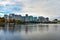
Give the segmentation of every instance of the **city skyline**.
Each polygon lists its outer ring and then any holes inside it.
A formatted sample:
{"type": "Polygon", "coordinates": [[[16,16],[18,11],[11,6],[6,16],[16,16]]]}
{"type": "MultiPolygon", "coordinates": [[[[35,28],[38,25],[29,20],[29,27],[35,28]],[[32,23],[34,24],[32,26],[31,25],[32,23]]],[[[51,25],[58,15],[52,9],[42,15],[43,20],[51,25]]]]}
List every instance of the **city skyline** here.
{"type": "MultiPolygon", "coordinates": [[[[24,15],[27,14],[35,16],[42,16],[51,18],[58,17],[60,17],[60,10],[59,12],[60,9],[59,4],[60,6],[60,1],[58,0],[0,0],[0,16],[3,16],[5,14],[10,14],[11,13],[24,15]]],[[[60,19],[60,18],[57,18],[59,19],[60,19]]]]}
{"type": "Polygon", "coordinates": [[[25,16],[13,14],[8,14],[10,15],[4,15],[4,18],[8,20],[10,20],[8,19],[14,20],[12,19],[17,20],[28,22],[49,22],[49,18],[48,17],[46,18],[42,16],[36,17],[35,15],[35,17],[32,15],[29,16],[27,13],[25,16]]]}

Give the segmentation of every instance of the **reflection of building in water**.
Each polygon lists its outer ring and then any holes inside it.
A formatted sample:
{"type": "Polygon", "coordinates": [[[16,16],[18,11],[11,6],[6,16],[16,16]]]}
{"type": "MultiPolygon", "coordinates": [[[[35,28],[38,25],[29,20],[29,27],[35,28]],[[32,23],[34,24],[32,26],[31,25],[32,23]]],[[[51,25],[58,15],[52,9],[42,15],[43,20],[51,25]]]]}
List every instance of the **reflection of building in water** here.
{"type": "Polygon", "coordinates": [[[14,31],[16,31],[21,32],[21,25],[15,25],[14,31]]]}
{"type": "Polygon", "coordinates": [[[34,25],[25,25],[24,28],[25,26],[25,30],[24,30],[26,33],[31,32],[33,32],[33,29],[34,25]]]}
{"type": "Polygon", "coordinates": [[[9,31],[13,32],[14,31],[14,27],[16,27],[12,24],[6,23],[5,26],[4,31],[8,31],[11,32],[9,31]]]}
{"type": "Polygon", "coordinates": [[[34,31],[39,31],[37,29],[37,25],[36,28],[34,25],[33,30],[34,31]]]}
{"type": "Polygon", "coordinates": [[[11,25],[6,24],[5,27],[6,27],[5,30],[6,32],[7,30],[8,29],[8,31],[13,32],[17,32],[15,31],[22,32],[28,33],[37,32],[38,30],[38,32],[42,31],[40,32],[48,31],[49,28],[48,25],[44,25],[38,24],[40,25],[34,24],[29,24],[21,25],[17,25],[9,24],[11,25]],[[8,28],[7,28],[7,27],[8,27],[8,28]]]}
{"type": "Polygon", "coordinates": [[[28,26],[25,27],[25,32],[28,33],[28,26]]]}
{"type": "MultiPolygon", "coordinates": [[[[57,31],[58,25],[49,25],[47,24],[45,25],[45,24],[25,24],[25,25],[13,25],[13,24],[10,24],[8,25],[8,24],[5,24],[5,28],[3,28],[4,31],[6,32],[7,31],[14,33],[14,32],[22,32],[28,34],[28,33],[33,33],[33,32],[47,32],[47,31],[53,31],[54,32],[54,31],[57,31]]],[[[2,29],[2,28],[1,29],[2,29]]]]}
{"type": "Polygon", "coordinates": [[[38,25],[38,30],[41,31],[48,31],[48,25],[38,25]]]}
{"type": "Polygon", "coordinates": [[[29,25],[25,25],[25,32],[27,33],[38,32],[36,31],[40,32],[41,30],[41,32],[48,31],[49,28],[48,25],[36,25],[38,26],[34,25],[36,26],[32,25],[31,26],[29,25]]]}
{"type": "Polygon", "coordinates": [[[57,32],[57,27],[59,26],[55,25],[53,27],[55,32],[56,30],[57,32]]]}
{"type": "Polygon", "coordinates": [[[8,24],[10,25],[6,24],[5,25],[4,31],[14,32],[18,31],[21,32],[21,26],[20,25],[8,24]]]}
{"type": "Polygon", "coordinates": [[[11,25],[6,24],[4,30],[5,31],[14,32],[18,32],[16,31],[21,32],[29,33],[38,32],[36,31],[40,32],[44,32],[47,31],[45,32],[50,31],[57,31],[57,27],[59,26],[56,25],[52,25],[52,28],[50,24],[50,26],[48,25],[46,25],[42,24],[44,25],[38,24],[40,25],[35,24],[31,24],[19,25],[15,25],[11,24],[11,25]]]}

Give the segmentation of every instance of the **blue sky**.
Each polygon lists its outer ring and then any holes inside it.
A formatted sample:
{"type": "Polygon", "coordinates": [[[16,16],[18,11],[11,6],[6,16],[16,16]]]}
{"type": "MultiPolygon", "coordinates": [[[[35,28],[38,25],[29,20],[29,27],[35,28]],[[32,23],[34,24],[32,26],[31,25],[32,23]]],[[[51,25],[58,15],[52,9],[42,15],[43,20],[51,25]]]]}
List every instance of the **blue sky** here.
{"type": "Polygon", "coordinates": [[[50,18],[53,17],[59,17],[60,15],[60,0],[0,0],[0,16],[3,16],[4,14],[8,14],[12,13],[24,15],[27,14],[35,16],[39,16],[50,17],[50,18]]]}

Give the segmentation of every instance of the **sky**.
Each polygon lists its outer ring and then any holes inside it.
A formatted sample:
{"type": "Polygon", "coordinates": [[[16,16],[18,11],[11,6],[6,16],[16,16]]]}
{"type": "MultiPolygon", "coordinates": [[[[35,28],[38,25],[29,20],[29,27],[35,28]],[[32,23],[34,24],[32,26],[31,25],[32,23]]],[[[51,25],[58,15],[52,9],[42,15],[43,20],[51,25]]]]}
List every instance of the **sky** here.
{"type": "Polygon", "coordinates": [[[50,17],[50,18],[55,17],[59,17],[60,15],[60,0],[0,0],[0,16],[3,16],[5,14],[11,14],[11,13],[24,15],[27,14],[35,16],[39,16],[50,17]]]}

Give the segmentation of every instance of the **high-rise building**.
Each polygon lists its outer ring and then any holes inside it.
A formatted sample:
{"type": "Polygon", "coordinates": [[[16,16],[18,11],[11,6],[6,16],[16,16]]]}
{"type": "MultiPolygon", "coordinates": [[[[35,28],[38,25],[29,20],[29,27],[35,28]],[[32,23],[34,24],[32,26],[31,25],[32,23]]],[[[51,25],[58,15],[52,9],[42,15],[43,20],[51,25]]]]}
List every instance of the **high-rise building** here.
{"type": "Polygon", "coordinates": [[[33,21],[37,22],[37,17],[33,17],[33,21]]]}
{"type": "Polygon", "coordinates": [[[33,16],[29,16],[29,21],[33,21],[33,16]]]}
{"type": "Polygon", "coordinates": [[[20,15],[10,14],[9,17],[10,19],[21,20],[22,20],[22,16],[20,15]]]}
{"type": "Polygon", "coordinates": [[[9,19],[13,19],[11,20],[15,19],[15,15],[13,14],[9,14],[9,19]]]}
{"type": "Polygon", "coordinates": [[[25,16],[22,16],[22,19],[20,20],[25,21],[25,16]]]}
{"type": "Polygon", "coordinates": [[[29,17],[28,14],[26,14],[25,19],[25,21],[29,21],[29,17]]]}
{"type": "Polygon", "coordinates": [[[28,14],[26,14],[26,17],[28,17],[28,14]]]}
{"type": "Polygon", "coordinates": [[[42,17],[38,17],[38,22],[45,22],[45,18],[41,16],[42,17]]]}
{"type": "Polygon", "coordinates": [[[45,21],[48,22],[49,20],[48,16],[45,21]]]}
{"type": "Polygon", "coordinates": [[[24,16],[12,14],[8,14],[10,15],[4,15],[5,20],[6,19],[9,19],[14,20],[12,19],[19,20],[29,22],[30,21],[41,22],[45,22],[49,21],[49,18],[48,17],[46,18],[42,16],[41,16],[37,18],[38,17],[28,16],[28,14],[27,14],[24,16]]]}
{"type": "Polygon", "coordinates": [[[4,18],[7,19],[8,19],[8,15],[4,15],[4,18]]]}

